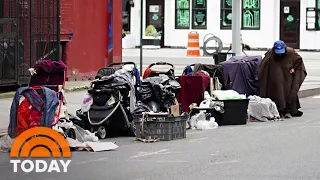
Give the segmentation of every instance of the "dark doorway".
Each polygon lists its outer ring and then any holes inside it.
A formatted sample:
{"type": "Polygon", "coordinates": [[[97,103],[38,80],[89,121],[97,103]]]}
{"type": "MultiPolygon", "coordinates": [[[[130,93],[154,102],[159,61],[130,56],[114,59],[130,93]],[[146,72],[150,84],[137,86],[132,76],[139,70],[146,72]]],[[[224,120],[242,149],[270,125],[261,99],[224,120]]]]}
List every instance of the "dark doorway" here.
{"type": "Polygon", "coordinates": [[[164,16],[164,12],[165,8],[164,3],[165,0],[147,0],[146,3],[146,23],[145,28],[149,25],[153,25],[159,33],[161,30],[161,36],[160,45],[162,49],[164,46],[164,21],[165,23],[164,16]]]}
{"type": "Polygon", "coordinates": [[[299,49],[300,45],[300,0],[281,0],[280,3],[280,39],[284,41],[287,45],[295,49],[299,49]]]}
{"type": "Polygon", "coordinates": [[[125,31],[130,31],[131,25],[131,9],[134,5],[134,1],[132,0],[122,0],[122,29],[125,31]]]}

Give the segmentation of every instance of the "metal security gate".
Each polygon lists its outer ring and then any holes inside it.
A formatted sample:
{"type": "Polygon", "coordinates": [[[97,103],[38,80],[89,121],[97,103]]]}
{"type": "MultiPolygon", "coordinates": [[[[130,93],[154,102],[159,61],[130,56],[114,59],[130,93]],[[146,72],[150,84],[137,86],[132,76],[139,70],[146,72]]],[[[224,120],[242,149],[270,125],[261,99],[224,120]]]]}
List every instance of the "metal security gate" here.
{"type": "Polygon", "coordinates": [[[27,84],[30,76],[28,69],[38,60],[44,59],[51,60],[58,60],[60,57],[60,0],[0,0],[0,86],[4,86],[18,84],[27,84]]]}
{"type": "Polygon", "coordinates": [[[10,0],[0,0],[0,84],[12,84],[17,82],[17,60],[18,56],[17,52],[18,46],[18,26],[17,11],[15,11],[17,5],[14,0],[8,1],[10,0]]]}

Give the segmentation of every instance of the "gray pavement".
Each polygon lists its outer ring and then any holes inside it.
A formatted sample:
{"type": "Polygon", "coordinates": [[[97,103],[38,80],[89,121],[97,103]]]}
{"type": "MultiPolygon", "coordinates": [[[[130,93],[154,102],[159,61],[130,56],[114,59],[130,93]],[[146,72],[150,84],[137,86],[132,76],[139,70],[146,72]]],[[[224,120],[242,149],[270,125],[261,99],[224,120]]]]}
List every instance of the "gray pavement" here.
{"type": "MultiPolygon", "coordinates": [[[[222,126],[215,130],[201,131],[188,130],[186,139],[167,142],[162,142],[147,144],[133,141],[133,138],[125,137],[108,139],[108,141],[116,142],[121,147],[114,151],[94,153],[86,152],[74,152],[68,173],[23,174],[19,173],[13,174],[7,153],[0,154],[0,179],[7,180],[29,179],[34,180],[97,180],[101,179],[112,180],[211,180],[290,180],[297,179],[302,180],[320,179],[319,165],[320,157],[319,151],[320,147],[319,140],[320,136],[319,132],[320,126],[318,115],[320,104],[319,97],[316,98],[305,98],[301,100],[302,105],[305,115],[301,118],[295,118],[281,122],[251,123],[239,126],[222,126]]],[[[75,96],[81,97],[81,92],[77,92],[75,96]]],[[[71,100],[72,104],[80,100],[71,100]]]]}

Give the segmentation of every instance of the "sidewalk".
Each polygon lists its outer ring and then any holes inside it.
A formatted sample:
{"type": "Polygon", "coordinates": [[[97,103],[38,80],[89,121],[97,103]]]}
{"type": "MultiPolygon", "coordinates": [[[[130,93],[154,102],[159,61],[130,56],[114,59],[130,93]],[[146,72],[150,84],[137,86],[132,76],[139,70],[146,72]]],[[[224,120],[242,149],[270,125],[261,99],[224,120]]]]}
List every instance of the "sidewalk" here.
{"type": "MultiPolygon", "coordinates": [[[[212,60],[212,56],[203,56],[203,51],[201,48],[200,52],[200,56],[198,57],[188,57],[187,54],[187,50],[185,49],[179,49],[163,48],[161,49],[143,49],[143,57],[162,57],[181,58],[194,58],[192,59],[211,58],[212,60]]],[[[320,52],[302,51],[298,51],[297,49],[297,51],[304,59],[311,60],[319,60],[320,54],[320,52]]],[[[122,52],[123,57],[139,57],[140,55],[140,50],[139,48],[136,48],[132,49],[123,49],[122,52]]],[[[259,55],[263,56],[266,52],[267,51],[245,51],[245,53],[249,56],[255,55],[259,55]]],[[[225,52],[227,51],[222,51],[225,52]]]]}

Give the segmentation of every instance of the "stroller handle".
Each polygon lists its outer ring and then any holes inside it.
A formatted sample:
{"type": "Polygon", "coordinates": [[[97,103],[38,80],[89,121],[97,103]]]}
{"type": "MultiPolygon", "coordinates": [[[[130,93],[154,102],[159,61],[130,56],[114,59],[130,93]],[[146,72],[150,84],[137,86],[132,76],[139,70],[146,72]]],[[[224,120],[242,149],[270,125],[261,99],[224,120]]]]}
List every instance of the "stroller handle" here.
{"type": "Polygon", "coordinates": [[[174,65],[170,63],[164,62],[155,62],[157,63],[153,63],[148,66],[148,68],[151,68],[152,66],[159,65],[168,65],[172,67],[173,69],[174,67],[174,65]]]}
{"type": "Polygon", "coordinates": [[[133,62],[114,62],[116,63],[111,63],[107,65],[107,67],[118,66],[116,65],[120,66],[129,65],[134,65],[135,68],[136,66],[137,65],[133,62]]]}

